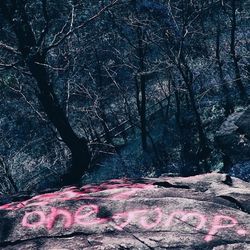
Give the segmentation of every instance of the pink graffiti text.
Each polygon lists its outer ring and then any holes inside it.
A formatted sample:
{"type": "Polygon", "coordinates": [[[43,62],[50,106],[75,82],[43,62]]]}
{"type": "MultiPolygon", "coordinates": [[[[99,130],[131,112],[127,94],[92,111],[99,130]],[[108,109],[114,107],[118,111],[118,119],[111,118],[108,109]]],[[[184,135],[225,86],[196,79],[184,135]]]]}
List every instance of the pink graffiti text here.
{"type": "Polygon", "coordinates": [[[207,242],[212,241],[216,235],[230,229],[240,236],[244,236],[248,233],[245,229],[241,228],[237,220],[231,216],[221,215],[214,215],[210,223],[207,217],[199,212],[195,211],[185,211],[181,210],[172,212],[167,215],[164,214],[161,208],[157,207],[153,209],[141,209],[128,211],[114,214],[110,217],[104,218],[98,218],[99,208],[96,204],[91,204],[87,205],[83,205],[74,212],[71,212],[67,209],[58,208],[52,207],[50,213],[46,214],[45,212],[41,211],[26,212],[21,223],[22,226],[30,229],[38,229],[42,227],[50,231],[55,227],[61,227],[64,229],[68,229],[75,225],[90,228],[93,226],[108,223],[112,224],[115,229],[121,231],[130,224],[136,225],[145,230],[150,230],[162,227],[165,229],[168,228],[172,228],[178,223],[185,223],[185,225],[190,226],[198,231],[208,228],[208,232],[203,239],[207,242]]]}

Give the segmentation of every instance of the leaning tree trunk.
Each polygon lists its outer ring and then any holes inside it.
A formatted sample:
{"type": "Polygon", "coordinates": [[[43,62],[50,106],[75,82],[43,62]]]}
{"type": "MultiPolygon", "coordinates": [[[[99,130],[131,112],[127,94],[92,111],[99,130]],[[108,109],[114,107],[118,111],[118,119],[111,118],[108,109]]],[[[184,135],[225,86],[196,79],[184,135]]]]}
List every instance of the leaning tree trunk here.
{"type": "Polygon", "coordinates": [[[80,138],[76,135],[71,126],[67,118],[65,113],[61,107],[60,108],[59,102],[48,79],[48,75],[44,66],[45,62],[45,55],[36,54],[34,57],[29,59],[28,64],[30,71],[35,79],[38,87],[40,91],[38,96],[41,103],[49,119],[56,128],[60,135],[63,141],[68,147],[71,152],[72,160],[72,166],[69,173],[66,177],[65,182],[73,183],[80,179],[84,171],[88,168],[90,161],[90,154],[88,149],[87,140],[84,138],[80,138]]]}

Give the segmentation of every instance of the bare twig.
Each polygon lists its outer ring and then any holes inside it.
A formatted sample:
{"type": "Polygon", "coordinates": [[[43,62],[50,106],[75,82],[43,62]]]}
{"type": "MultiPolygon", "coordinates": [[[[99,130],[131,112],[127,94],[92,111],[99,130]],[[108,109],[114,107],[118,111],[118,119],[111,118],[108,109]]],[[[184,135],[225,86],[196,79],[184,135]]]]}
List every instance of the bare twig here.
{"type": "Polygon", "coordinates": [[[10,52],[12,52],[16,54],[20,55],[22,54],[18,51],[19,50],[9,45],[5,44],[0,41],[0,48],[4,49],[10,52]]]}
{"type": "MultiPolygon", "coordinates": [[[[53,48],[57,47],[58,46],[63,42],[65,41],[65,39],[72,35],[75,32],[80,29],[85,27],[95,19],[97,18],[108,9],[116,4],[119,0],[114,0],[113,2],[108,5],[104,7],[100,10],[94,15],[84,22],[77,26],[73,28],[73,21],[72,23],[73,17],[73,13],[72,16],[71,21],[72,25],[70,25],[70,29],[69,30],[62,38],[57,41],[56,36],[53,40],[52,44],[45,49],[45,52],[47,52],[53,48]]],[[[63,29],[59,34],[58,32],[57,37],[61,35],[63,33],[64,27],[63,29]]]]}

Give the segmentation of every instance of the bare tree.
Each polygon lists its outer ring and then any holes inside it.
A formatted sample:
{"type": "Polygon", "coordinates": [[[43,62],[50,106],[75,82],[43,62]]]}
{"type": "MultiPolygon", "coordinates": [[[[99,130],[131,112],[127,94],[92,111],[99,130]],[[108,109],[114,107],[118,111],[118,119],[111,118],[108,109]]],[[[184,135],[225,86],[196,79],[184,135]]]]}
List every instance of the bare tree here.
{"type": "Polygon", "coordinates": [[[72,10],[70,24],[66,23],[60,32],[55,35],[53,41],[47,47],[45,44],[45,40],[50,28],[50,22],[47,7],[47,0],[42,0],[42,13],[38,13],[43,16],[46,25],[39,32],[40,36],[38,38],[34,32],[29,20],[29,15],[25,3],[20,0],[15,1],[1,1],[0,5],[0,9],[4,17],[10,28],[14,33],[17,41],[17,45],[21,61],[26,65],[35,81],[39,90],[38,97],[50,121],[57,130],[61,138],[70,150],[72,155],[72,165],[69,174],[65,178],[65,182],[74,182],[80,179],[83,172],[88,169],[91,158],[87,139],[83,137],[80,138],[74,131],[70,124],[65,112],[61,106],[51,81],[50,75],[47,69],[47,55],[50,50],[59,46],[69,37],[76,32],[83,28],[103,13],[107,9],[115,4],[118,1],[114,1],[110,4],[104,7],[94,15],[84,22],[74,26],[74,18],[73,7],[72,10]],[[68,30],[66,32],[66,26],[69,26],[68,30]]]}

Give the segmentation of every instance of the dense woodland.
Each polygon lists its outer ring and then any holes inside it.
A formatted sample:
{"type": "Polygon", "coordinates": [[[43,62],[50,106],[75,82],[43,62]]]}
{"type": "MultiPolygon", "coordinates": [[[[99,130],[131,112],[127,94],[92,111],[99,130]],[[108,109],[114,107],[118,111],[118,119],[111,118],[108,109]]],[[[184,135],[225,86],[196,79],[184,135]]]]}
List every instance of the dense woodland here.
{"type": "Polygon", "coordinates": [[[231,163],[227,155],[223,154],[216,144],[215,135],[221,124],[233,113],[249,105],[249,14],[250,4],[248,0],[62,0],[0,0],[0,7],[0,136],[1,140],[0,149],[0,192],[11,192],[35,189],[42,189],[54,186],[76,183],[82,178],[82,182],[102,180],[106,178],[156,176],[166,173],[187,176],[215,171],[227,171],[231,163]]]}

